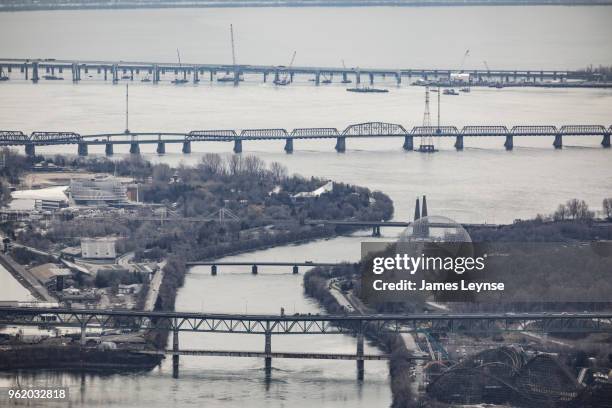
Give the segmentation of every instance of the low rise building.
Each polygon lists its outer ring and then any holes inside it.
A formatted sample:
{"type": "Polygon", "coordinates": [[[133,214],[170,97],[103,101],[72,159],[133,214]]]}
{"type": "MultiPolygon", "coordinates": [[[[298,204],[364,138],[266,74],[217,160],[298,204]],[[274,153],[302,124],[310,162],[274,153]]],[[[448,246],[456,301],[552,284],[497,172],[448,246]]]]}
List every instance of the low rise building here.
{"type": "Polygon", "coordinates": [[[113,260],[117,257],[115,245],[115,238],[81,238],[81,255],[83,259],[94,259],[113,260]]]}

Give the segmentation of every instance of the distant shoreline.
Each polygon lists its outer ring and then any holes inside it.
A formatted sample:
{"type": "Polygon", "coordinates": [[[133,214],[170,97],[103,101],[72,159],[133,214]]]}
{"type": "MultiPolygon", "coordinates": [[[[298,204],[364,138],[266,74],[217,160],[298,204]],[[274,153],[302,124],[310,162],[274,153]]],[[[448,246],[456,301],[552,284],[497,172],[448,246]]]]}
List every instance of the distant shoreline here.
{"type": "Polygon", "coordinates": [[[180,1],[162,0],[126,1],[122,4],[112,3],[105,1],[81,3],[77,1],[69,3],[59,3],[53,0],[47,3],[42,0],[42,2],[31,4],[21,2],[12,4],[8,3],[0,5],[0,12],[23,11],[40,11],[113,9],[151,9],[174,8],[243,8],[284,7],[288,8],[309,7],[422,7],[458,7],[483,6],[612,6],[612,0],[589,0],[585,1],[567,0],[537,0],[533,1],[521,0],[464,0],[459,2],[448,0],[365,0],[360,1],[350,0],[229,0],[180,1]]]}

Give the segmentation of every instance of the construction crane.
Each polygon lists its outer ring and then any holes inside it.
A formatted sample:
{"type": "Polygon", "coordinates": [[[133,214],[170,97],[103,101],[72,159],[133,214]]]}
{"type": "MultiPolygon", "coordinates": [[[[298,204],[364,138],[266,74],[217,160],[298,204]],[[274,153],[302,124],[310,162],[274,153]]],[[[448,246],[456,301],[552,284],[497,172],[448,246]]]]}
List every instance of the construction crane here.
{"type": "Polygon", "coordinates": [[[231,52],[232,50],[232,61],[233,75],[226,74],[226,75],[217,79],[218,82],[232,82],[236,83],[243,80],[242,79],[237,69],[235,50],[235,45],[233,28],[233,24],[230,24],[231,52]]]}
{"type": "MultiPolygon", "coordinates": [[[[186,78],[186,71],[183,71],[183,77],[182,79],[176,78],[172,81],[170,81],[174,84],[183,84],[188,82],[186,78]]],[[[181,70],[182,66],[181,62],[180,53],[179,49],[177,47],[177,55],[179,67],[179,71],[181,70]]]]}
{"type": "Polygon", "coordinates": [[[464,69],[464,67],[466,60],[469,55],[470,50],[468,49],[467,49],[463,56],[460,69],[460,73],[463,73],[464,69]]]}
{"type": "Polygon", "coordinates": [[[274,82],[275,85],[279,85],[283,86],[287,85],[291,83],[290,72],[296,57],[296,51],[294,51],[289,65],[287,70],[283,78],[281,79],[275,79],[274,82]]]}

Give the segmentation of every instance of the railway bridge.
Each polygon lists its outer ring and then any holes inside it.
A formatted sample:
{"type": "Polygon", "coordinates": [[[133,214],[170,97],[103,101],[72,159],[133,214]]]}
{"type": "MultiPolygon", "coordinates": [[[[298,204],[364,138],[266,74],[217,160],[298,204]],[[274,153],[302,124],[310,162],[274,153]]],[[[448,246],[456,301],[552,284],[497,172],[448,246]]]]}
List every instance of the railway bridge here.
{"type": "Polygon", "coordinates": [[[172,348],[168,350],[149,350],[148,353],[172,354],[173,358],[173,374],[178,377],[180,355],[220,355],[236,357],[263,357],[267,375],[271,372],[272,358],[297,358],[354,359],[357,363],[357,375],[360,380],[364,378],[364,361],[389,358],[384,355],[364,355],[364,336],[388,333],[413,333],[423,331],[430,333],[450,333],[489,334],[501,331],[512,332],[612,333],[612,312],[548,313],[457,313],[431,314],[427,313],[397,314],[354,314],[332,315],[306,314],[282,315],[261,314],[255,315],[152,311],[70,309],[58,308],[41,308],[2,306],[0,310],[0,324],[66,327],[80,328],[80,342],[84,346],[87,340],[86,331],[89,326],[104,329],[124,328],[134,331],[160,331],[172,333],[172,348]],[[355,355],[314,353],[272,353],[272,335],[323,335],[336,334],[347,334],[357,337],[357,346],[355,355]],[[264,336],[264,352],[227,351],[217,350],[181,350],[179,346],[179,332],[222,333],[241,335],[255,334],[264,336]]]}
{"type": "Polygon", "coordinates": [[[347,126],[343,131],[328,127],[296,128],[290,131],[280,128],[267,128],[235,130],[227,129],[196,130],[185,132],[134,132],[83,134],[70,131],[36,131],[28,135],[21,131],[9,130],[0,130],[0,146],[23,146],[28,156],[35,156],[36,147],[55,145],[77,145],[78,155],[87,156],[89,146],[104,145],[106,155],[114,155],[114,145],[129,145],[130,154],[139,154],[141,144],[157,144],[157,154],[166,153],[166,144],[180,144],[184,154],[191,153],[191,144],[199,142],[218,142],[233,143],[233,153],[242,153],[244,142],[285,141],[284,150],[288,153],[294,152],[294,142],[309,139],[336,139],[335,150],[340,153],[346,152],[347,139],[371,138],[376,139],[399,138],[403,140],[403,150],[414,151],[414,139],[422,137],[443,138],[455,138],[455,149],[460,150],[464,149],[464,139],[474,137],[495,137],[503,139],[505,150],[513,150],[515,137],[548,137],[553,139],[553,146],[558,149],[562,148],[564,137],[572,136],[587,137],[601,137],[601,146],[609,149],[612,126],[596,125],[567,125],[559,126],[521,125],[510,127],[499,125],[470,125],[459,128],[455,126],[416,126],[409,130],[400,124],[380,122],[366,122],[347,126]]]}

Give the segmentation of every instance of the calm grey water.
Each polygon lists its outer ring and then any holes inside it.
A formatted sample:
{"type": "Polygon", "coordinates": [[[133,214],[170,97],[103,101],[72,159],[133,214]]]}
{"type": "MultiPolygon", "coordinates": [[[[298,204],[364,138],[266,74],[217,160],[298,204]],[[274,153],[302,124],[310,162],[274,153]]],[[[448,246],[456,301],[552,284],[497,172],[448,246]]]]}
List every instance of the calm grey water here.
{"type": "MultiPolygon", "coordinates": [[[[478,69],[486,59],[492,68],[576,68],[591,63],[612,63],[610,16],[612,8],[502,7],[495,8],[229,9],[0,13],[0,39],[0,56],[174,61],[176,47],[180,47],[184,60],[202,62],[231,62],[227,25],[235,24],[239,63],[287,64],[293,50],[298,50],[297,64],[340,65],[343,58],[348,66],[458,66],[467,47],[472,51],[465,64],[478,69]]],[[[292,172],[359,184],[388,193],[396,204],[396,219],[410,218],[415,196],[427,193],[430,212],[464,222],[506,222],[553,211],[557,204],[573,197],[583,198],[596,210],[612,192],[612,151],[602,149],[596,138],[566,138],[564,150],[553,150],[551,138],[515,140],[515,151],[505,152],[502,139],[466,139],[464,152],[455,152],[450,139],[439,142],[439,153],[428,155],[402,151],[400,139],[348,140],[345,155],[333,151],[334,141],[296,141],[294,155],[285,155],[282,142],[244,142],[244,152],[287,165],[292,172]]],[[[355,380],[354,362],[274,361],[273,383],[265,385],[262,361],[254,359],[182,358],[181,380],[172,380],[168,361],[151,373],[84,377],[47,373],[20,376],[21,381],[71,386],[73,406],[160,406],[197,405],[214,406],[369,407],[390,405],[386,364],[366,362],[366,381],[360,385],[355,380]]],[[[316,87],[302,77],[292,86],[278,89],[253,77],[237,88],[204,82],[177,88],[165,82],[156,86],[135,82],[130,88],[130,129],[134,131],[183,131],[197,129],[271,127],[344,127],[354,122],[387,121],[410,127],[422,123],[424,89],[386,83],[391,92],[385,95],[348,94],[340,84],[316,87]]],[[[0,128],[24,130],[72,130],[82,133],[124,130],[124,88],[93,79],[74,85],[68,82],[31,84],[16,80],[0,84],[0,128]]],[[[441,123],[462,126],[468,124],[611,124],[612,94],[610,90],[475,89],[468,95],[441,98],[441,123]]],[[[205,268],[194,268],[177,296],[177,310],[276,313],[283,307],[289,312],[321,313],[319,306],[303,296],[302,279],[282,269],[268,270],[253,278],[246,270],[223,270],[213,278],[205,268]]],[[[362,237],[355,236],[271,249],[229,258],[281,260],[357,260],[362,237]]],[[[273,350],[355,351],[355,340],[346,336],[273,337],[273,350]]],[[[183,334],[181,340],[184,347],[263,350],[263,338],[252,336],[183,334]]],[[[178,145],[167,145],[168,155],[156,156],[153,145],[140,147],[146,158],[175,165],[196,163],[203,152],[230,154],[232,145],[224,143],[194,144],[192,155],[181,155],[178,145]]],[[[39,148],[40,153],[76,153],[76,146],[39,148]]],[[[23,297],[22,290],[1,290],[2,300],[23,297]]],[[[1,378],[0,385],[14,383],[14,375],[1,378]]],[[[434,95],[431,108],[433,121],[437,120],[434,95]]],[[[116,149],[116,156],[127,155],[127,147],[116,149]]],[[[103,154],[102,148],[90,148],[91,154],[103,154]]],[[[13,280],[2,274],[2,282],[13,280]]],[[[389,237],[397,231],[383,231],[389,237]]]]}

